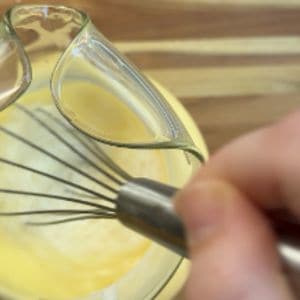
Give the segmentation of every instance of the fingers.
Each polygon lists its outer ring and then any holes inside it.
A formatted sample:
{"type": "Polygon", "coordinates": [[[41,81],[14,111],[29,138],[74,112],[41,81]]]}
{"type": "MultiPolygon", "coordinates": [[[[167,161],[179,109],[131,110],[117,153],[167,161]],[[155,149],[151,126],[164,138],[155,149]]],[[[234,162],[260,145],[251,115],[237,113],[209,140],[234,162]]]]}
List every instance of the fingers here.
{"type": "Polygon", "coordinates": [[[260,130],[238,139],[222,149],[212,157],[205,167],[201,168],[188,185],[177,197],[176,203],[177,211],[181,216],[187,229],[188,241],[192,262],[191,272],[184,291],[186,300],[201,299],[231,299],[292,299],[292,295],[282,272],[276,249],[276,245],[270,226],[260,212],[259,206],[266,209],[286,208],[299,217],[300,213],[300,157],[299,153],[300,145],[300,111],[274,125],[260,130]]]}
{"type": "Polygon", "coordinates": [[[177,210],[182,218],[187,230],[188,244],[192,261],[190,274],[182,294],[184,299],[189,300],[199,299],[214,300],[243,300],[247,299],[263,300],[270,299],[274,300],[293,299],[285,279],[282,275],[280,265],[275,248],[275,241],[269,226],[256,208],[249,202],[247,198],[231,185],[225,182],[217,180],[204,180],[200,182],[195,177],[184,190],[177,195],[176,202],[177,210]]]}
{"type": "Polygon", "coordinates": [[[212,157],[206,167],[199,171],[196,177],[199,181],[209,177],[217,178],[221,178],[231,183],[246,194],[250,200],[266,208],[276,208],[283,207],[288,208],[291,212],[300,216],[300,187],[300,157],[299,153],[300,145],[300,111],[289,116],[280,122],[272,126],[260,130],[245,136],[233,142],[222,149],[212,157]]]}

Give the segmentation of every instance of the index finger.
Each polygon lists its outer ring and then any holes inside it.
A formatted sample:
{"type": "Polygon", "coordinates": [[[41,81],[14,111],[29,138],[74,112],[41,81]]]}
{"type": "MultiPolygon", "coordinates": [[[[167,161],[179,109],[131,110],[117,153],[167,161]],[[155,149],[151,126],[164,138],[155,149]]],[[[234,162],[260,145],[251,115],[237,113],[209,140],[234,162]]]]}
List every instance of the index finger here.
{"type": "Polygon", "coordinates": [[[218,178],[225,180],[233,184],[253,201],[260,206],[267,209],[282,208],[286,208],[298,216],[300,216],[300,110],[275,124],[244,136],[234,141],[212,156],[211,160],[196,174],[197,180],[209,177],[218,178]]]}

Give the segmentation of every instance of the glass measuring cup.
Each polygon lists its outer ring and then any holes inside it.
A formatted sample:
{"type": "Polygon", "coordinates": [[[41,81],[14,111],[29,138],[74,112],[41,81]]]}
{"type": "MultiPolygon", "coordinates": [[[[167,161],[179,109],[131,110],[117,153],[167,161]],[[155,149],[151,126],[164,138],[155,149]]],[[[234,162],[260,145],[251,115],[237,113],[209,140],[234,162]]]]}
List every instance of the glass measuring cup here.
{"type": "MultiPolygon", "coordinates": [[[[76,28],[72,28],[73,32],[68,38],[69,43],[63,53],[59,58],[51,76],[51,89],[53,97],[58,108],[65,118],[74,126],[88,135],[102,142],[115,145],[138,148],[165,148],[182,149],[192,153],[203,162],[204,158],[172,106],[147,78],[142,75],[126,58],[122,56],[94,26],[85,14],[77,12],[76,28]],[[78,86],[78,91],[74,90],[72,96],[66,95],[69,93],[68,86],[69,81],[76,81],[87,84],[105,94],[105,98],[92,97],[89,99],[76,96],[82,87],[78,86]],[[114,129],[121,124],[131,129],[125,133],[114,129]],[[110,111],[114,111],[114,118],[111,118],[110,111]]],[[[31,75],[29,59],[11,25],[16,14],[13,10],[8,13],[2,26],[2,38],[4,42],[2,48],[12,47],[13,56],[17,57],[18,71],[14,78],[12,87],[0,96],[0,110],[16,100],[19,95],[30,85],[31,75]]],[[[30,11],[20,12],[19,8],[18,22],[27,15],[30,11]]],[[[9,59],[3,58],[4,63],[9,59]]]]}
{"type": "MultiPolygon", "coordinates": [[[[43,93],[50,83],[52,95],[58,107],[65,117],[76,127],[87,134],[101,141],[120,146],[143,148],[181,148],[199,154],[197,144],[201,144],[198,133],[190,119],[174,98],[164,91],[166,101],[155,88],[115,51],[112,47],[95,29],[85,14],[69,8],[64,7],[36,5],[18,6],[8,11],[2,24],[2,53],[8,54],[3,59],[2,67],[6,69],[1,73],[7,75],[1,99],[3,111],[3,119],[9,118],[8,114],[14,115],[17,109],[12,103],[18,99],[17,103],[30,108],[33,113],[44,107],[47,98],[46,106],[50,108],[52,99],[49,94],[43,93]],[[116,128],[109,132],[110,127],[99,134],[97,130],[109,122],[110,126],[117,124],[120,129],[123,123],[118,124],[106,118],[111,109],[115,113],[119,112],[118,119],[124,115],[128,130],[125,136],[119,136],[116,128]],[[91,103],[83,113],[81,100],[91,98],[91,103]],[[103,108],[106,99],[112,106],[103,108]],[[99,125],[98,120],[106,120],[99,125]],[[91,129],[89,125],[97,125],[91,129]],[[124,95],[131,95],[127,99],[124,95]],[[125,70],[122,74],[122,66],[125,70]]],[[[155,295],[168,280],[180,262],[180,258],[155,245],[151,245],[150,248],[130,272],[103,289],[90,291],[80,297],[86,299],[97,296],[101,299],[109,299],[113,296],[117,299],[147,299],[155,295]],[[127,288],[134,285],[134,289],[127,288]]],[[[167,153],[162,153],[168,169],[168,183],[179,186],[188,176],[196,164],[179,151],[171,151],[167,153]],[[181,163],[181,174],[175,175],[181,163]]],[[[33,134],[37,128],[18,114],[14,117],[14,124],[20,124],[17,129],[20,134],[24,134],[23,127],[33,134]]],[[[123,156],[126,160],[139,153],[109,148],[109,152],[117,151],[116,158],[123,156]]],[[[3,171],[0,175],[1,181],[4,177],[10,177],[9,173],[3,171]]],[[[55,146],[52,141],[45,140],[51,149],[55,146]]],[[[35,139],[44,140],[44,135],[37,135],[35,139]]],[[[55,112],[55,107],[51,107],[51,112],[55,112]]],[[[57,173],[64,171],[58,168],[57,173]]],[[[41,293],[38,297],[46,297],[41,293]]],[[[19,292],[23,296],[22,288],[19,292]]],[[[38,281],[34,279],[30,283],[38,281]]],[[[28,151],[27,156],[32,154],[28,151]]]]}

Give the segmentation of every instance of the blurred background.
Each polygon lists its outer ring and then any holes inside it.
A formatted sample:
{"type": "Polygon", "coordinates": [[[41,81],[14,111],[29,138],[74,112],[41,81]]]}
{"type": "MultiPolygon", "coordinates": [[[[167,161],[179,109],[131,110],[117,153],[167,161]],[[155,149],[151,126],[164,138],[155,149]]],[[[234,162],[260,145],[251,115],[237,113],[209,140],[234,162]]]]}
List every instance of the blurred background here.
{"type": "Polygon", "coordinates": [[[291,111],[297,109],[300,104],[300,0],[147,0],[119,0],[17,1],[1,0],[0,5],[1,14],[9,6],[19,3],[48,3],[68,5],[82,10],[88,13],[99,30],[109,39],[147,75],[159,82],[177,96],[190,113],[202,131],[210,151],[213,152],[229,140],[253,129],[270,123],[291,111]]]}

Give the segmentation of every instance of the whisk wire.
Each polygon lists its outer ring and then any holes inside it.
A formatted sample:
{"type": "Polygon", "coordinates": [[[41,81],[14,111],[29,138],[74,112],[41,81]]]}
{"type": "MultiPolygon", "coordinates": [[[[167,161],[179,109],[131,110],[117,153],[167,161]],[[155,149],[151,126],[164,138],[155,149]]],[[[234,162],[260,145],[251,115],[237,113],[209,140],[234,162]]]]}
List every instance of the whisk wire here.
{"type": "Polygon", "coordinates": [[[33,120],[37,122],[40,126],[46,130],[68,148],[75,153],[82,159],[99,172],[117,184],[121,185],[123,183],[122,182],[102,168],[100,167],[91,160],[85,155],[82,153],[66,140],[58,133],[53,129],[49,126],[34,113],[29,110],[23,106],[18,104],[15,104],[17,108],[23,112],[33,120]]]}
{"type": "Polygon", "coordinates": [[[49,112],[41,108],[37,109],[37,110],[54,121],[58,124],[71,135],[92,154],[101,162],[116,173],[117,175],[121,177],[126,181],[132,180],[132,176],[129,175],[125,170],[120,167],[109,158],[106,154],[93,140],[89,138],[85,138],[81,135],[80,135],[69,127],[60,119],[49,112]],[[94,151],[88,144],[88,143],[92,145],[95,149],[94,151]]]}
{"type": "Polygon", "coordinates": [[[12,137],[21,142],[47,156],[58,162],[68,168],[88,179],[98,184],[104,188],[114,193],[117,193],[118,191],[102,181],[101,181],[85,172],[76,167],[72,165],[66,161],[60,158],[54,154],[32,142],[25,138],[15,133],[4,127],[0,126],[0,131],[12,137]]]}
{"type": "Polygon", "coordinates": [[[55,215],[63,215],[82,214],[89,214],[99,216],[114,216],[111,214],[109,214],[99,210],[82,210],[76,209],[78,210],[72,209],[57,209],[55,210],[33,210],[25,211],[5,212],[0,212],[0,216],[8,216],[6,217],[15,216],[35,215],[48,215],[46,214],[55,215]]]}
{"type": "Polygon", "coordinates": [[[0,156],[0,163],[23,170],[28,172],[60,183],[65,186],[64,192],[70,194],[75,194],[75,197],[71,197],[62,195],[21,190],[0,188],[0,193],[16,195],[23,197],[50,198],[48,199],[70,202],[87,206],[94,209],[51,209],[31,210],[0,212],[1,217],[27,216],[42,215],[54,215],[59,216],[66,215],[71,217],[51,221],[35,222],[28,222],[25,224],[38,226],[45,225],[52,225],[90,219],[111,219],[116,218],[117,214],[116,203],[118,195],[118,189],[132,177],[109,157],[96,142],[76,131],[62,120],[46,110],[39,108],[32,111],[19,104],[15,104],[17,109],[39,125],[42,129],[46,131],[63,145],[103,176],[110,180],[110,184],[89,174],[78,167],[64,159],[35,142],[3,126],[0,126],[0,132],[33,149],[71,170],[77,174],[84,177],[100,186],[104,191],[100,192],[69,179],[65,179],[61,176],[57,176],[46,171],[43,171],[31,166],[8,159],[0,156]],[[89,158],[82,150],[84,150],[92,156],[89,158]],[[103,203],[96,203],[97,200],[103,200],[103,203]],[[73,138],[76,143],[72,145],[73,138]],[[106,194],[107,191],[113,195],[106,194]],[[80,151],[77,146],[81,146],[80,151]],[[89,202],[85,198],[91,199],[89,202]],[[58,130],[62,127],[63,131],[58,130]]]}
{"type": "Polygon", "coordinates": [[[42,176],[67,185],[71,186],[75,188],[86,192],[93,195],[97,196],[98,198],[106,200],[112,203],[115,203],[115,199],[101,193],[95,191],[83,186],[64,179],[60,177],[44,172],[28,166],[14,162],[15,161],[8,160],[1,157],[0,158],[0,162],[5,164],[25,170],[42,176]]]}
{"type": "Polygon", "coordinates": [[[37,226],[43,226],[54,225],[58,225],[64,223],[68,223],[76,221],[88,220],[93,219],[111,219],[115,217],[107,216],[100,216],[86,215],[88,216],[83,216],[68,218],[63,219],[54,221],[46,222],[26,222],[26,225],[37,226]]]}
{"type": "Polygon", "coordinates": [[[109,212],[116,212],[116,209],[107,205],[104,205],[97,203],[84,200],[70,197],[66,197],[59,195],[42,193],[38,193],[34,192],[17,190],[5,189],[0,189],[0,193],[17,195],[34,197],[41,198],[45,198],[62,201],[70,202],[87,206],[94,207],[100,209],[102,209],[109,212]]]}

